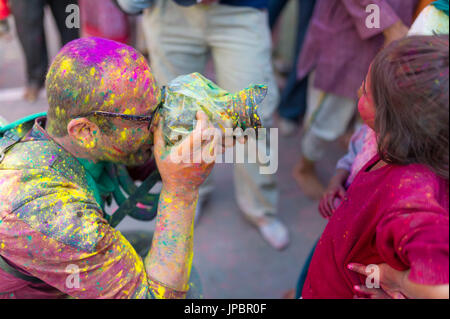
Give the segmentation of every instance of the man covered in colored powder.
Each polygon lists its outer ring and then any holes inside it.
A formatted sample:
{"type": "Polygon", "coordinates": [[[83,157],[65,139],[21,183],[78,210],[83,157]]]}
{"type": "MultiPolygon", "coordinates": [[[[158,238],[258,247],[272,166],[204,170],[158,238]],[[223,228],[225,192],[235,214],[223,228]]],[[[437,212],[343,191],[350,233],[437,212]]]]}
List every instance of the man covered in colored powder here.
{"type": "MultiPolygon", "coordinates": [[[[37,118],[29,129],[23,124],[6,134],[0,140],[0,298],[63,298],[69,296],[77,298],[184,298],[190,287],[189,281],[193,254],[193,220],[199,188],[214,166],[205,162],[175,164],[167,154],[178,149],[174,146],[168,152],[163,141],[161,120],[157,127],[149,125],[161,98],[161,93],[143,56],[132,48],[109,40],[94,38],[86,38],[70,42],[62,49],[53,62],[47,74],[46,85],[49,107],[48,116],[37,118]],[[159,200],[157,220],[150,251],[143,260],[126,238],[108,224],[102,209],[102,199],[97,196],[98,190],[89,168],[103,162],[131,165],[143,164],[151,157],[152,148],[163,184],[159,200]]],[[[199,111],[195,129],[181,144],[201,145],[201,150],[215,148],[213,141],[201,141],[201,135],[210,124],[205,114],[199,111]]]]}

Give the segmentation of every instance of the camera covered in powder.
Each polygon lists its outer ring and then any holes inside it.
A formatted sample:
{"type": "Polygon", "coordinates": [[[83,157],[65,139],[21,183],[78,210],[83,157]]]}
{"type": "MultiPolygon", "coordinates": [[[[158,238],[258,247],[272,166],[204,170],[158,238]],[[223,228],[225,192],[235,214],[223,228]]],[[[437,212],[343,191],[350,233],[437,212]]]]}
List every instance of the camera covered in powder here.
{"type": "Polygon", "coordinates": [[[221,88],[214,83],[198,73],[188,74],[177,78],[172,81],[164,88],[162,97],[163,101],[160,112],[164,119],[163,134],[167,145],[173,145],[180,141],[193,130],[196,122],[196,114],[200,109],[206,114],[213,125],[223,131],[227,128],[240,128],[244,131],[249,128],[257,129],[262,127],[261,120],[256,110],[267,94],[267,86],[261,85],[253,85],[239,92],[232,94],[221,88]]]}

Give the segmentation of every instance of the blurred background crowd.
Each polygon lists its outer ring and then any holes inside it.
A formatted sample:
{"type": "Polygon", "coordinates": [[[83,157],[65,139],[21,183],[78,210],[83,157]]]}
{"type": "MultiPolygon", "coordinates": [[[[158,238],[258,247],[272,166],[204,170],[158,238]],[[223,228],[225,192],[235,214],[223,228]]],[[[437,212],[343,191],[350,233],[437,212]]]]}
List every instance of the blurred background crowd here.
{"type": "MultiPolygon", "coordinates": [[[[173,0],[159,1],[139,0],[0,0],[0,116],[9,121],[46,109],[44,82],[49,63],[61,46],[79,37],[101,37],[128,44],[142,52],[148,59],[159,85],[164,85],[177,76],[194,72],[201,72],[228,91],[236,92],[254,82],[269,85],[269,94],[259,112],[265,126],[279,128],[279,169],[276,175],[259,175],[256,165],[223,165],[216,167],[212,178],[202,187],[196,217],[195,250],[194,262],[201,275],[206,298],[280,298],[297,285],[297,279],[310,251],[326,224],[327,210],[318,212],[318,201],[336,188],[328,183],[337,168],[350,170],[352,159],[338,160],[346,153],[354,133],[360,129],[362,123],[357,110],[358,91],[376,54],[389,43],[406,36],[418,14],[433,1],[405,0],[352,1],[348,0],[288,0],[206,1],[173,0]],[[368,29],[366,6],[376,2],[381,8],[380,26],[368,29]],[[80,11],[80,28],[67,28],[68,6],[78,4],[80,11]]],[[[120,229],[148,229],[147,224],[126,220],[120,229]]]]}

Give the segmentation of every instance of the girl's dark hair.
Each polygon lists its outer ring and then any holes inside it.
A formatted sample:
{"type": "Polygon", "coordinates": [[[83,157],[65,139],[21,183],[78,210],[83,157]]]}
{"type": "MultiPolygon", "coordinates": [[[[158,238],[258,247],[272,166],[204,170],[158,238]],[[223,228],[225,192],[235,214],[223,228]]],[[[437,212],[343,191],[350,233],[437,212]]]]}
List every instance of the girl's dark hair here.
{"type": "Polygon", "coordinates": [[[449,35],[440,35],[438,36],[415,36],[402,39],[393,43],[377,55],[372,65],[370,76],[372,93],[376,110],[375,129],[378,135],[378,151],[382,160],[388,163],[404,165],[414,163],[424,164],[441,177],[449,180],[449,35]]]}

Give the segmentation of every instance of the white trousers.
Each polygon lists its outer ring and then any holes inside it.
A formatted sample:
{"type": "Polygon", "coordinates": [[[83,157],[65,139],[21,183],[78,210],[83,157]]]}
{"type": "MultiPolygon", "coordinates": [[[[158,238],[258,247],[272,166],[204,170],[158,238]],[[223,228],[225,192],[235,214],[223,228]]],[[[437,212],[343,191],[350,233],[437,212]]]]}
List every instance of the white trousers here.
{"type": "Polygon", "coordinates": [[[314,71],[310,76],[308,86],[307,110],[304,122],[304,134],[301,145],[303,156],[312,161],[317,161],[322,158],[330,142],[334,141],[339,137],[344,134],[353,116],[356,109],[356,101],[348,98],[335,95],[318,89],[313,86],[315,76],[314,71]]]}
{"type": "MultiPolygon", "coordinates": [[[[211,55],[215,66],[217,84],[229,92],[237,92],[252,84],[268,84],[268,96],[257,110],[265,127],[272,127],[272,117],[279,99],[279,94],[271,64],[271,36],[267,20],[267,12],[252,8],[223,5],[218,4],[183,7],[166,0],[157,0],[154,6],[146,11],[143,18],[144,32],[149,51],[152,69],[159,85],[165,85],[171,80],[180,75],[196,72],[203,73],[209,56],[211,55]]],[[[276,213],[278,192],[274,175],[263,175],[259,173],[259,164],[234,164],[234,179],[235,195],[239,206],[243,213],[251,217],[257,217],[276,213]]],[[[212,184],[210,179],[200,190],[201,195],[212,191],[212,184]]]]}

